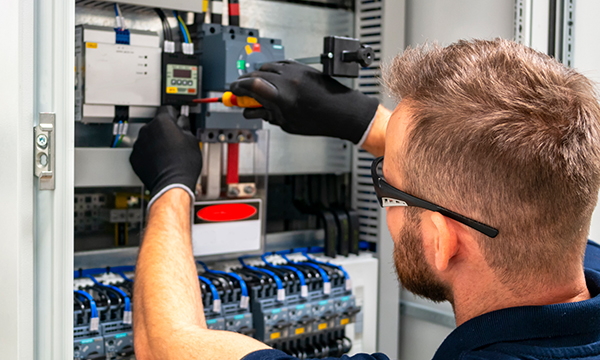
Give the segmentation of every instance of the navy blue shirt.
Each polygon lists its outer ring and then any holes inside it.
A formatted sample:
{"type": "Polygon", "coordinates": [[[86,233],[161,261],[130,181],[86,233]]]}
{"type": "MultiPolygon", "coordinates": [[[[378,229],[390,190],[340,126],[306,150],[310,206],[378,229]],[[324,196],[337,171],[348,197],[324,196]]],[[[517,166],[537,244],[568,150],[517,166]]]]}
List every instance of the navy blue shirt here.
{"type": "MultiPolygon", "coordinates": [[[[446,338],[435,354],[433,360],[459,359],[464,360],[514,360],[518,359],[535,360],[556,360],[561,359],[600,360],[600,245],[588,241],[585,258],[585,275],[588,289],[592,299],[581,302],[540,306],[532,306],[509,308],[487,313],[472,319],[460,325],[446,338]]],[[[278,350],[262,350],[247,355],[243,360],[298,360],[278,350]]],[[[343,356],[341,360],[389,360],[387,356],[380,354],[359,354],[351,357],[343,356]]]]}

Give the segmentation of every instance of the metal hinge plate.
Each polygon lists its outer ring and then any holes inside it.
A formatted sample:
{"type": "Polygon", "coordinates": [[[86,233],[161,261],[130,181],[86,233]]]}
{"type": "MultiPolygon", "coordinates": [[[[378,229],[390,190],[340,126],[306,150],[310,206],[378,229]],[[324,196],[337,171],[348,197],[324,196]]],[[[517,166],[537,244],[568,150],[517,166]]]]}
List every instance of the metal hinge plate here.
{"type": "Polygon", "coordinates": [[[55,190],[55,184],[55,113],[39,113],[39,125],[34,128],[34,169],[35,175],[39,180],[39,190],[55,190]]]}

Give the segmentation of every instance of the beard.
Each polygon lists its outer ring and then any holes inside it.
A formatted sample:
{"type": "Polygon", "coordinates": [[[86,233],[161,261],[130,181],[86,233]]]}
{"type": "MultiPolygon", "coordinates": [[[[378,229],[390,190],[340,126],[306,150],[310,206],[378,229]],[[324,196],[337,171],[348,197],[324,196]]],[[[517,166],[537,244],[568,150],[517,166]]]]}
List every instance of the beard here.
{"type": "Polygon", "coordinates": [[[397,275],[400,282],[404,288],[418,296],[426,298],[436,302],[448,301],[452,302],[453,298],[451,289],[447,284],[440,280],[426,260],[424,248],[422,240],[420,213],[419,209],[407,207],[405,213],[405,217],[404,227],[401,229],[394,242],[394,259],[397,275]]]}

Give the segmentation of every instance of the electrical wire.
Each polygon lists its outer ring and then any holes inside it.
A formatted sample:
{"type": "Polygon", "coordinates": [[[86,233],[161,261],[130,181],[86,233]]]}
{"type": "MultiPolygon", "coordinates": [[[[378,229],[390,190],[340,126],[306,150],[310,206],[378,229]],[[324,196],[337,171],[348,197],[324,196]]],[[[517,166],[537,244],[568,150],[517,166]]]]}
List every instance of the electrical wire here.
{"type": "Polygon", "coordinates": [[[103,287],[109,288],[115,291],[124,298],[125,306],[124,308],[123,321],[124,324],[132,324],[132,319],[131,302],[129,296],[123,291],[117,287],[111,285],[103,284],[97,281],[91,274],[87,276],[97,285],[103,287]]]}
{"type": "Polygon", "coordinates": [[[154,10],[159,17],[161,21],[163,29],[163,34],[164,40],[173,41],[173,37],[170,25],[169,24],[166,16],[163,10],[159,8],[154,8],[154,10]]]}
{"type": "Polygon", "coordinates": [[[317,270],[320,274],[323,280],[323,290],[324,294],[330,294],[331,292],[331,284],[329,278],[329,277],[325,271],[320,267],[318,265],[307,262],[303,262],[301,263],[290,260],[285,254],[281,253],[278,255],[281,255],[284,259],[290,263],[309,266],[317,270]]]}
{"type": "Polygon", "coordinates": [[[221,313],[221,301],[219,296],[218,291],[213,283],[208,279],[202,276],[198,276],[199,279],[205,283],[210,287],[213,298],[213,312],[217,313],[221,313]]]}
{"type": "Polygon", "coordinates": [[[290,270],[294,272],[295,272],[298,277],[301,284],[301,296],[305,298],[308,297],[308,287],[306,284],[305,277],[303,273],[299,270],[293,267],[285,265],[277,265],[273,263],[268,261],[266,258],[266,254],[262,254],[264,255],[261,255],[261,259],[267,264],[275,268],[282,268],[290,270]]]}
{"type": "Polygon", "coordinates": [[[248,265],[244,262],[244,257],[239,257],[238,259],[242,266],[251,270],[264,273],[270,276],[274,279],[278,289],[277,294],[277,300],[280,301],[284,301],[285,299],[285,290],[283,287],[283,283],[280,278],[276,274],[271,271],[267,269],[264,269],[248,265]]]}
{"type": "Polygon", "coordinates": [[[228,275],[236,279],[240,284],[241,292],[242,294],[240,302],[240,308],[246,309],[249,305],[249,296],[246,282],[242,278],[241,276],[233,272],[227,272],[209,269],[205,263],[201,261],[196,262],[203,267],[206,272],[214,274],[224,275],[228,275]]]}
{"type": "Polygon", "coordinates": [[[345,269],[340,265],[333,264],[329,262],[322,262],[313,258],[309,256],[307,252],[302,252],[303,256],[304,256],[309,260],[317,264],[320,264],[336,268],[341,271],[344,275],[345,279],[345,288],[346,290],[350,290],[352,289],[351,280],[349,275],[345,269]]]}
{"type": "Polygon", "coordinates": [[[189,32],[185,23],[177,11],[173,11],[173,13],[175,17],[178,21],[179,25],[181,31],[185,42],[187,43],[191,43],[191,37],[189,32]]]}
{"type": "Polygon", "coordinates": [[[118,3],[115,3],[114,7],[117,20],[117,27],[121,30],[126,30],[124,18],[122,15],[122,13],[118,3]]]}
{"type": "Polygon", "coordinates": [[[97,308],[97,306],[93,298],[88,292],[81,290],[75,290],[74,293],[80,295],[84,297],[89,301],[90,305],[91,312],[90,317],[90,331],[98,331],[99,327],[99,318],[97,308]]]}

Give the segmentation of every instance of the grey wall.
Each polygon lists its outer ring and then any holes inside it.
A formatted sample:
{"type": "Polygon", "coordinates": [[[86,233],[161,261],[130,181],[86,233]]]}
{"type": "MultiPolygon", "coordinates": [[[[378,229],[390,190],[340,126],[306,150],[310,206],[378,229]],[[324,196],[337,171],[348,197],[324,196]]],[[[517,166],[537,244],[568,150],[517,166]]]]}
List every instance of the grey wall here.
{"type": "Polygon", "coordinates": [[[413,45],[435,40],[446,45],[463,38],[493,38],[497,37],[508,38],[514,38],[514,1],[506,0],[460,0],[456,1],[440,0],[407,0],[406,19],[406,45],[413,45]]]}

